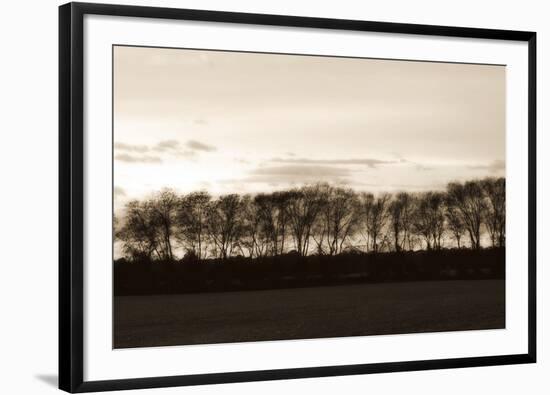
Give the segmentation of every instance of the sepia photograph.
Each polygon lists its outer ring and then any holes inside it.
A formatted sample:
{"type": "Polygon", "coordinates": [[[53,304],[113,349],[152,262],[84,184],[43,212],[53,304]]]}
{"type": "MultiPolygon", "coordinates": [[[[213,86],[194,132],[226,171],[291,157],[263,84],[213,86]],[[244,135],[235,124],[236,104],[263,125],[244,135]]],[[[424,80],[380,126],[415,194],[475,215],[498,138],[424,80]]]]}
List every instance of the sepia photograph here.
{"type": "Polygon", "coordinates": [[[415,335],[419,333],[505,329],[506,189],[506,65],[481,64],[113,45],[113,348],[128,348],[386,335],[415,335]]]}

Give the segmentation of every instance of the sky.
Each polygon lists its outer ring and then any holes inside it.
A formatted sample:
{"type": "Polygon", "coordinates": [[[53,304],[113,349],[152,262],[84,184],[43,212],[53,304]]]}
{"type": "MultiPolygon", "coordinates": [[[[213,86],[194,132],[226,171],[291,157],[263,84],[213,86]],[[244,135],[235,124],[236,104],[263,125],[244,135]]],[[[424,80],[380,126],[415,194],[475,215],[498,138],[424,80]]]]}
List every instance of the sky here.
{"type": "Polygon", "coordinates": [[[212,51],[115,46],[114,51],[114,198],[116,207],[131,199],[142,198],[165,187],[184,193],[203,189],[213,194],[267,192],[321,181],[372,192],[419,191],[444,188],[448,182],[505,175],[505,66],[480,65],[212,51]]]}

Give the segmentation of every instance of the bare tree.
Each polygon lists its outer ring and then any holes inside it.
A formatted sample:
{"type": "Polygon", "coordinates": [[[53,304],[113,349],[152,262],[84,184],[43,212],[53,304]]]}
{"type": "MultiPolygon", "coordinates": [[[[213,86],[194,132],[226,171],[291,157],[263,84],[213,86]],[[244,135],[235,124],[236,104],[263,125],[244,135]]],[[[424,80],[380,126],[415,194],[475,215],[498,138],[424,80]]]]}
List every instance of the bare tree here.
{"type": "Polygon", "coordinates": [[[380,237],[387,222],[388,216],[388,206],[391,199],[391,194],[382,194],[375,198],[373,194],[365,193],[361,195],[361,202],[367,234],[371,244],[373,252],[378,252],[379,245],[378,242],[380,237]]]}
{"type": "Polygon", "coordinates": [[[402,192],[398,195],[398,199],[401,201],[402,207],[401,223],[403,234],[402,249],[413,250],[415,243],[412,230],[414,216],[414,212],[416,204],[416,200],[415,196],[406,192],[402,192]]]}
{"type": "Polygon", "coordinates": [[[279,245],[276,249],[275,253],[281,254],[285,253],[285,244],[288,226],[289,226],[289,206],[291,199],[292,194],[288,191],[277,191],[272,193],[272,197],[274,206],[277,212],[276,219],[276,235],[275,240],[276,244],[279,243],[279,245]]]}
{"type": "Polygon", "coordinates": [[[371,207],[374,201],[374,196],[372,193],[362,192],[359,195],[360,206],[359,210],[359,216],[362,226],[359,227],[359,232],[363,237],[365,241],[365,249],[368,253],[371,249],[371,245],[370,234],[368,225],[369,221],[371,221],[370,217],[371,213],[371,207]]]}
{"type": "Polygon", "coordinates": [[[264,231],[264,227],[262,219],[254,199],[250,195],[245,195],[242,199],[242,231],[240,243],[243,249],[246,249],[250,258],[267,256],[268,248],[271,241],[271,235],[266,235],[264,231]]]}
{"type": "Polygon", "coordinates": [[[207,192],[194,192],[180,197],[173,190],[165,189],[145,200],[128,202],[121,214],[114,218],[116,239],[121,241],[124,254],[132,260],[175,260],[173,242],[180,242],[186,251],[194,253],[201,260],[210,255],[224,259],[236,254],[246,255],[252,258],[283,254],[289,249],[287,239],[292,238],[296,251],[303,256],[310,254],[310,242],[315,242],[317,254],[338,255],[348,247],[357,248],[358,234],[366,239],[366,251],[411,250],[424,244],[427,249],[441,249],[446,231],[455,240],[458,248],[462,248],[464,235],[469,235],[471,248],[481,248],[481,239],[486,229],[494,247],[505,245],[505,178],[488,178],[483,180],[448,184],[446,193],[436,192],[413,194],[402,192],[395,195],[362,193],[358,194],[351,189],[320,184],[254,196],[225,195],[213,200],[207,192]]]}
{"type": "Polygon", "coordinates": [[[359,221],[359,199],[352,189],[346,188],[332,187],[324,184],[321,196],[323,197],[322,201],[320,218],[319,222],[321,226],[322,240],[326,237],[329,255],[337,254],[342,252],[344,246],[344,242],[353,234],[359,221]]]}
{"type": "Polygon", "coordinates": [[[324,255],[328,252],[327,248],[326,243],[328,228],[325,220],[327,208],[329,205],[329,197],[330,191],[332,187],[325,183],[319,185],[319,192],[318,190],[320,209],[320,213],[317,219],[314,223],[312,227],[311,236],[312,240],[315,242],[316,248],[315,250],[318,255],[324,255]]]}
{"type": "Polygon", "coordinates": [[[444,205],[445,197],[443,193],[435,192],[427,192],[420,195],[417,202],[414,226],[415,231],[425,239],[427,250],[436,249],[441,249],[443,234],[445,230],[445,210],[444,205]]]}
{"type": "Polygon", "coordinates": [[[169,189],[163,189],[150,200],[149,203],[152,211],[155,224],[159,228],[160,238],[159,249],[161,253],[162,259],[171,260],[174,258],[172,244],[172,238],[174,235],[174,229],[176,221],[176,212],[179,199],[175,192],[169,189]]]}
{"type": "Polygon", "coordinates": [[[241,198],[236,194],[230,194],[221,196],[209,205],[207,217],[207,229],[218,253],[220,258],[225,259],[230,256],[236,246],[243,229],[242,222],[242,210],[243,206],[241,198]]]}
{"type": "Polygon", "coordinates": [[[180,199],[177,210],[177,233],[179,238],[184,244],[187,250],[193,252],[199,260],[205,258],[207,251],[207,241],[206,239],[207,217],[211,196],[206,192],[201,191],[190,193],[180,199]]]}
{"type": "Polygon", "coordinates": [[[451,205],[457,209],[465,226],[469,236],[472,248],[479,249],[481,245],[481,229],[485,213],[487,207],[483,191],[478,181],[468,181],[463,184],[459,183],[449,183],[447,189],[447,197],[451,205]]]}
{"type": "Polygon", "coordinates": [[[255,212],[260,226],[260,230],[266,237],[269,244],[268,253],[271,255],[276,255],[278,243],[277,242],[277,231],[276,218],[277,214],[271,194],[266,194],[260,193],[254,197],[255,212]]]}
{"type": "Polygon", "coordinates": [[[485,212],[485,222],[493,247],[497,246],[501,247],[505,245],[505,222],[506,218],[505,213],[505,201],[506,197],[505,188],[505,178],[488,178],[481,181],[481,186],[488,202],[485,212]]]}
{"type": "Polygon", "coordinates": [[[116,232],[115,237],[122,241],[122,247],[125,254],[132,260],[151,259],[155,254],[159,259],[163,259],[158,249],[159,243],[160,233],[155,221],[150,202],[146,201],[142,202],[134,200],[127,203],[124,210],[124,215],[116,232]]]}
{"type": "Polygon", "coordinates": [[[301,188],[290,191],[288,205],[289,223],[297,252],[302,256],[307,255],[309,248],[309,244],[312,233],[313,227],[323,203],[320,191],[322,187],[318,184],[313,186],[305,186],[301,188]]]}
{"type": "Polygon", "coordinates": [[[288,192],[284,191],[282,192],[276,192],[269,194],[259,194],[255,196],[254,201],[256,208],[256,212],[259,218],[263,233],[269,237],[270,241],[270,251],[271,255],[276,255],[284,253],[287,227],[288,221],[288,206],[292,195],[288,192]]]}
{"type": "Polygon", "coordinates": [[[457,243],[457,247],[461,249],[461,240],[466,230],[465,224],[459,211],[454,205],[448,204],[446,210],[447,227],[455,239],[457,243]]]}
{"type": "Polygon", "coordinates": [[[389,220],[393,238],[395,251],[399,251],[406,248],[406,244],[408,241],[408,248],[411,249],[411,234],[412,218],[414,206],[412,196],[408,193],[400,191],[390,203],[388,208],[389,220]]]}

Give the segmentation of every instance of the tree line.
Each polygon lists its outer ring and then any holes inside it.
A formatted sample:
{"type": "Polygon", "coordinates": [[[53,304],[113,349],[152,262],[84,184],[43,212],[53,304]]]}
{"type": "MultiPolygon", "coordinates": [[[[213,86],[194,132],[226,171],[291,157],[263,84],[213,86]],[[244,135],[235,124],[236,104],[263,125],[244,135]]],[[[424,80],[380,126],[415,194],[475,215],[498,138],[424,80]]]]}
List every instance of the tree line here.
{"type": "Polygon", "coordinates": [[[375,195],[325,183],[313,184],[287,190],[251,195],[227,194],[215,198],[203,190],[181,195],[170,189],[165,189],[144,200],[134,200],[127,203],[120,217],[115,217],[115,239],[120,241],[125,257],[130,260],[146,260],[175,261],[181,253],[199,260],[212,258],[225,259],[234,256],[259,258],[292,253],[302,256],[314,254],[329,256],[351,251],[373,252],[390,251],[439,250],[446,246],[462,248],[480,249],[485,235],[493,247],[505,247],[505,178],[486,178],[481,180],[448,183],[445,191],[383,193],[375,195]]]}

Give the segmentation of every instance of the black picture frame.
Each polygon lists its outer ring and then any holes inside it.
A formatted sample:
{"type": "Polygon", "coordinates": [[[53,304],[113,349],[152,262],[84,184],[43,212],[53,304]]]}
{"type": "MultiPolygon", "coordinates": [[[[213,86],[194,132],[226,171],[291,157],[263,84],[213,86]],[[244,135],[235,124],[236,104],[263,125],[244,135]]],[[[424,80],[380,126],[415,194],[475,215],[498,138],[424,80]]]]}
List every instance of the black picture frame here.
{"type": "Polygon", "coordinates": [[[197,10],[81,3],[69,3],[59,7],[59,388],[69,392],[84,392],[256,381],[407,371],[532,363],[536,362],[536,33],[532,32],[363,21],[197,10]],[[96,381],[84,381],[83,318],[83,237],[85,224],[83,216],[83,190],[84,180],[83,155],[84,151],[83,120],[83,19],[86,14],[152,18],[293,27],[315,28],[484,39],[522,41],[528,43],[528,230],[528,352],[523,354],[365,364],[203,374],[96,381]]]}

